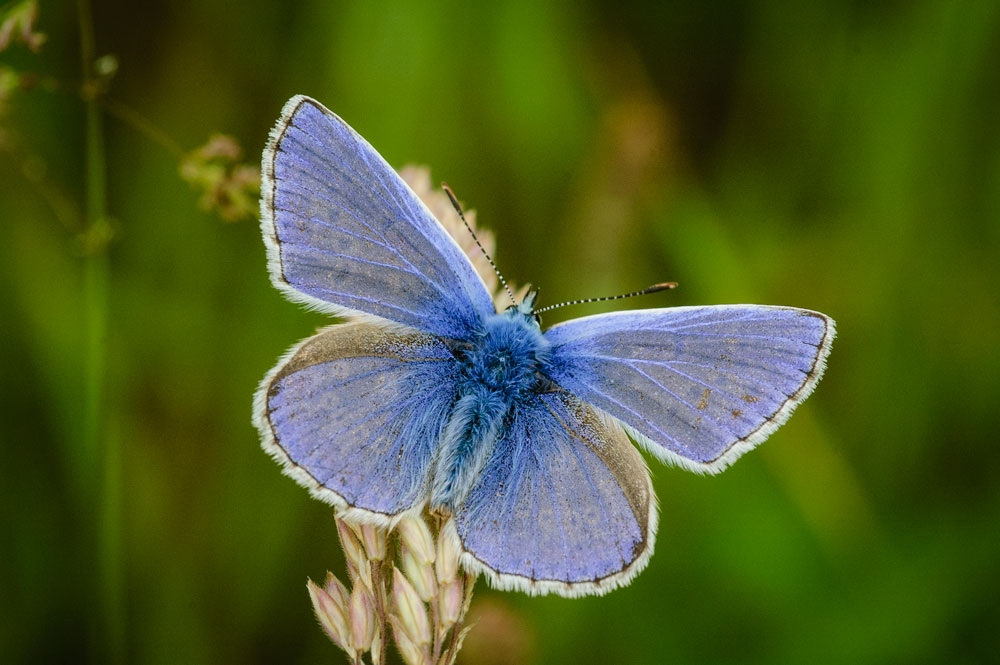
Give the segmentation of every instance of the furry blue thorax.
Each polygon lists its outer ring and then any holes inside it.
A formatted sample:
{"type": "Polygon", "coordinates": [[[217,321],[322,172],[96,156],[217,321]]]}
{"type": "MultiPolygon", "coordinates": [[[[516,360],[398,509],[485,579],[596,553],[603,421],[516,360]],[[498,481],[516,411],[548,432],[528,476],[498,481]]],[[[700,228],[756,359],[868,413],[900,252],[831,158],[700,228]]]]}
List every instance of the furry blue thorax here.
{"type": "Polygon", "coordinates": [[[512,307],[504,312],[492,316],[484,322],[484,330],[467,351],[463,360],[467,384],[480,385],[503,395],[510,401],[528,396],[537,381],[536,373],[547,359],[549,343],[541,334],[538,324],[530,314],[525,315],[517,308],[512,307]]]}
{"type": "Polygon", "coordinates": [[[550,344],[542,334],[537,320],[532,313],[534,294],[530,294],[521,304],[486,318],[481,330],[474,339],[456,345],[453,350],[462,367],[457,400],[442,433],[432,486],[431,508],[453,510],[460,505],[474,484],[491,453],[497,439],[503,434],[508,413],[521,401],[540,391],[549,381],[545,376],[550,344]]]}

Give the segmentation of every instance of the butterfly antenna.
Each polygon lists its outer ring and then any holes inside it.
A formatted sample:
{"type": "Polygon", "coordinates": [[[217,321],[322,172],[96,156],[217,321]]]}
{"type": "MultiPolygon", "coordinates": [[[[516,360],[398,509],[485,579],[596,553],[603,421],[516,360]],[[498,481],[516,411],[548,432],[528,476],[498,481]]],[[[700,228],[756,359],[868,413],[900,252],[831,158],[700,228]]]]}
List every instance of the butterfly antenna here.
{"type": "Polygon", "coordinates": [[[565,302],[548,306],[534,311],[535,314],[566,306],[580,304],[615,300],[654,293],[675,288],[678,284],[675,282],[665,282],[656,284],[635,292],[612,296],[583,299],[565,302]]]}
{"type": "Polygon", "coordinates": [[[516,301],[507,283],[492,259],[483,247],[465,217],[461,207],[450,187],[446,183],[442,183],[442,187],[448,196],[452,204],[466,228],[485,257],[493,269],[508,295],[513,305],[517,305],[516,301]]]}

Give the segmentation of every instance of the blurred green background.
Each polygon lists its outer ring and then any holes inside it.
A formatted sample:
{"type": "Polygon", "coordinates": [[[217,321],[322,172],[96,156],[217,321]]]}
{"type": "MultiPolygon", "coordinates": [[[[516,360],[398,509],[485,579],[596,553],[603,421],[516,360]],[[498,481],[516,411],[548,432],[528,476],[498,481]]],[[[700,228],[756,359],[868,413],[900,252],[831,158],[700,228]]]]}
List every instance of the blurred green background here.
{"type": "MultiPolygon", "coordinates": [[[[751,302],[816,308],[836,318],[839,330],[824,381],[784,428],[721,476],[706,478],[651,463],[662,512],[656,555],[631,586],[598,599],[531,598],[479,588],[471,613],[483,617],[463,652],[465,663],[982,663],[1000,654],[1000,439],[996,431],[1000,375],[1000,2],[671,1],[509,2],[256,2],[115,0],[94,5],[95,56],[115,54],[118,73],[101,83],[116,112],[102,111],[108,223],[87,229],[86,113],[81,97],[80,31],[74,2],[42,2],[37,28],[49,37],[37,54],[16,43],[0,55],[0,63],[20,78],[0,96],[0,414],[4,434],[0,450],[0,662],[273,663],[342,662],[313,620],[304,581],[343,567],[330,510],[289,480],[261,450],[249,418],[257,382],[286,348],[328,321],[286,301],[269,283],[256,217],[230,222],[198,206],[199,192],[180,177],[176,145],[186,153],[219,131],[234,136],[253,165],[287,97],[308,93],[344,117],[393,164],[428,163],[498,236],[496,258],[509,280],[540,286],[543,303],[625,291],[663,280],[678,280],[680,289],[631,302],[634,307],[751,302]]],[[[615,308],[606,304],[554,311],[546,322],[615,308]]]]}

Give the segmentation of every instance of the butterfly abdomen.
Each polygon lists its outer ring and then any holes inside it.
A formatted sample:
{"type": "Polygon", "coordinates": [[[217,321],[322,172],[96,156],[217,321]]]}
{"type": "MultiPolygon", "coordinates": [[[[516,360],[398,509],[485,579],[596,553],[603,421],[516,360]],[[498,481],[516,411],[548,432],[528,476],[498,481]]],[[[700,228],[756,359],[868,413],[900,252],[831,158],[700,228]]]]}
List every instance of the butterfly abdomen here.
{"type": "Polygon", "coordinates": [[[549,343],[542,335],[533,318],[512,309],[488,318],[484,323],[483,329],[474,339],[455,347],[454,352],[462,368],[462,376],[458,384],[458,396],[442,434],[432,479],[431,508],[453,511],[463,502],[493,451],[494,443],[503,434],[510,412],[522,401],[537,393],[547,364],[549,343]]]}
{"type": "Polygon", "coordinates": [[[465,498],[492,452],[494,444],[501,433],[509,406],[501,394],[482,386],[470,386],[469,391],[459,397],[453,408],[443,431],[434,468],[431,496],[431,510],[445,509],[452,513],[465,498]]]}

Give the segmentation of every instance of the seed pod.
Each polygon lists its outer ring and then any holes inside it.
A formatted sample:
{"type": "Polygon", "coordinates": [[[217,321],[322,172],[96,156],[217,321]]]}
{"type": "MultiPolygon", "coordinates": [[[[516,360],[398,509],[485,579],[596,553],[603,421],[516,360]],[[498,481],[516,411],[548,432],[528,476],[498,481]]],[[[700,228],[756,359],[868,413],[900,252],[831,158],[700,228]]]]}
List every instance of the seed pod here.
{"type": "Polygon", "coordinates": [[[362,568],[361,561],[368,560],[358,534],[354,527],[346,522],[338,518],[336,522],[341,544],[344,550],[346,559],[357,568],[362,568]]]}
{"type": "Polygon", "coordinates": [[[393,568],[393,594],[397,613],[401,626],[411,640],[421,646],[429,644],[431,639],[430,630],[430,624],[425,606],[419,595],[411,584],[398,569],[393,568]]]}
{"type": "Polygon", "coordinates": [[[307,587],[316,617],[324,631],[333,642],[346,651],[353,657],[354,653],[350,640],[350,633],[346,619],[347,607],[341,605],[322,588],[315,584],[312,580],[308,580],[307,587]]]}
{"type": "Polygon", "coordinates": [[[426,661],[424,654],[425,650],[420,648],[417,644],[413,642],[401,625],[398,617],[394,615],[390,615],[388,619],[393,628],[394,641],[400,654],[407,665],[425,665],[426,661]]]}
{"type": "Polygon", "coordinates": [[[370,649],[374,637],[375,627],[374,602],[370,591],[363,585],[356,585],[351,596],[349,619],[351,634],[351,644],[358,652],[364,652],[370,649]]]}
{"type": "Polygon", "coordinates": [[[420,562],[409,548],[404,546],[404,550],[402,558],[402,568],[407,578],[412,584],[423,602],[429,602],[433,597],[436,591],[436,585],[433,565],[420,562]]]}
{"type": "Polygon", "coordinates": [[[464,598],[464,591],[463,586],[460,580],[455,580],[450,583],[443,586],[439,596],[439,606],[440,618],[443,630],[446,630],[456,623],[461,614],[464,598]]]}
{"type": "Polygon", "coordinates": [[[346,616],[350,601],[350,592],[338,578],[328,571],[324,589],[329,596],[333,599],[342,610],[346,616]]]}
{"type": "Polygon", "coordinates": [[[435,554],[434,540],[426,523],[423,519],[408,517],[400,522],[397,528],[404,543],[413,553],[417,560],[425,564],[430,564],[434,562],[435,554]]]}
{"type": "Polygon", "coordinates": [[[443,585],[451,582],[456,578],[458,570],[458,562],[461,552],[457,547],[455,539],[447,537],[447,526],[441,528],[441,531],[438,536],[437,544],[436,571],[439,582],[443,585]]]}
{"type": "Polygon", "coordinates": [[[361,539],[370,559],[380,561],[384,559],[386,554],[386,537],[387,533],[384,529],[368,524],[360,526],[361,539]]]}

